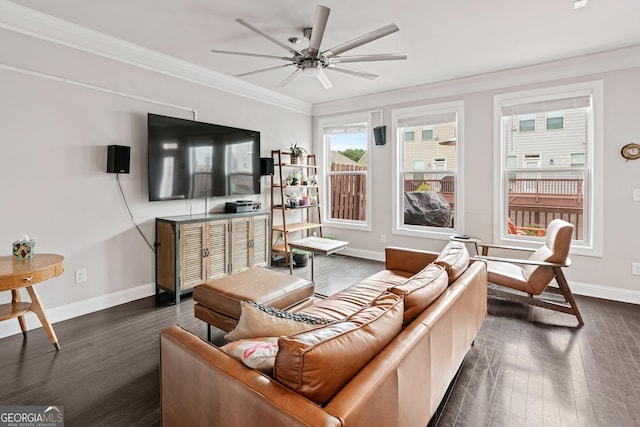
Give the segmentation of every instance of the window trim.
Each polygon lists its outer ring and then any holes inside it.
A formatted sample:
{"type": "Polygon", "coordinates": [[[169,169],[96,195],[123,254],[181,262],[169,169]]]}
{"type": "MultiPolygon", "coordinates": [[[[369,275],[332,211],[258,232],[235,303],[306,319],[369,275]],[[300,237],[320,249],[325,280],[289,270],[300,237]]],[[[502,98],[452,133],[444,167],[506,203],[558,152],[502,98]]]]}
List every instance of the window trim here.
{"type": "Polygon", "coordinates": [[[506,196],[503,190],[503,177],[505,173],[506,148],[503,144],[503,129],[501,125],[502,111],[502,105],[515,102],[520,103],[532,102],[555,98],[564,98],[590,94],[591,98],[592,115],[587,132],[591,139],[586,156],[585,173],[589,180],[587,192],[584,197],[591,202],[586,206],[585,218],[589,228],[588,232],[589,240],[584,242],[572,241],[571,254],[599,257],[603,257],[603,193],[604,141],[603,80],[598,80],[572,84],[499,94],[494,96],[494,163],[494,193],[493,241],[497,244],[514,245],[536,248],[540,246],[540,238],[527,239],[506,234],[507,226],[507,220],[503,212],[506,196]]]}
{"type": "Polygon", "coordinates": [[[464,189],[464,100],[393,109],[391,113],[392,119],[392,139],[394,148],[392,155],[392,234],[397,235],[444,240],[448,240],[451,235],[464,233],[465,222],[464,189]],[[455,201],[456,211],[455,215],[454,228],[439,229],[435,227],[426,228],[421,226],[404,225],[402,222],[403,198],[402,160],[403,161],[402,145],[399,140],[400,133],[398,127],[398,120],[422,114],[436,114],[445,112],[455,112],[457,121],[456,130],[456,159],[457,163],[455,201]]]}
{"type": "Polygon", "coordinates": [[[316,137],[320,148],[316,150],[319,154],[318,168],[317,173],[320,185],[321,205],[321,213],[323,226],[363,231],[371,231],[373,222],[372,187],[372,175],[374,167],[372,160],[373,145],[373,128],[374,116],[381,116],[380,110],[353,114],[341,115],[319,118],[317,122],[316,137]],[[329,174],[326,165],[330,155],[328,146],[325,142],[324,136],[324,129],[328,127],[344,126],[344,125],[354,123],[366,123],[368,163],[366,173],[366,217],[365,221],[361,221],[338,219],[330,218],[330,201],[329,174]]]}

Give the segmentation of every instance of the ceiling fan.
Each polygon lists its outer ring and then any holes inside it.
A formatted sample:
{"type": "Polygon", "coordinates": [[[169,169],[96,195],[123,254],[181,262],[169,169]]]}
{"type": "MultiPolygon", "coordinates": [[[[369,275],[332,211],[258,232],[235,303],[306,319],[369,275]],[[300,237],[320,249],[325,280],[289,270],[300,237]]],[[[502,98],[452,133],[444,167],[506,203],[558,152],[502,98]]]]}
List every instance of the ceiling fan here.
{"type": "MultiPolygon", "coordinates": [[[[242,19],[236,19],[237,22],[262,36],[286,50],[293,56],[289,57],[212,49],[214,53],[230,54],[283,60],[289,62],[286,64],[234,75],[238,77],[294,66],[295,70],[279,84],[278,87],[283,87],[300,74],[316,77],[326,90],[333,86],[323,71],[327,69],[369,79],[374,79],[379,76],[375,74],[359,70],[343,65],[347,63],[394,60],[403,60],[407,58],[407,54],[399,53],[340,56],[340,54],[393,33],[400,29],[393,23],[332,48],[322,51],[320,47],[327,23],[330,11],[326,6],[317,5],[315,13],[313,27],[303,29],[303,36],[309,40],[309,45],[307,49],[297,50],[267,34],[263,31],[242,19]]],[[[295,42],[297,38],[292,38],[288,41],[295,42]]]]}

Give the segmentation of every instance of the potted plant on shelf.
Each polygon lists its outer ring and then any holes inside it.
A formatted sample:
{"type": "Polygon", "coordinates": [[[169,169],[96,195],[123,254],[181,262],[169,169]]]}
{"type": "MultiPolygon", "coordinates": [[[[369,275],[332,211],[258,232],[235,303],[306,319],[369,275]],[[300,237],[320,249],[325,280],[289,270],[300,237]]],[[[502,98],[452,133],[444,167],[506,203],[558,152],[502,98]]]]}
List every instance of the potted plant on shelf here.
{"type": "Polygon", "coordinates": [[[295,143],[291,145],[289,149],[289,153],[291,158],[291,164],[296,164],[298,163],[298,159],[302,157],[306,152],[306,148],[297,146],[297,143],[295,143]]]}
{"type": "Polygon", "coordinates": [[[290,172],[287,176],[286,181],[287,179],[287,185],[290,185],[295,186],[299,184],[299,178],[297,173],[295,172],[290,172]]]}

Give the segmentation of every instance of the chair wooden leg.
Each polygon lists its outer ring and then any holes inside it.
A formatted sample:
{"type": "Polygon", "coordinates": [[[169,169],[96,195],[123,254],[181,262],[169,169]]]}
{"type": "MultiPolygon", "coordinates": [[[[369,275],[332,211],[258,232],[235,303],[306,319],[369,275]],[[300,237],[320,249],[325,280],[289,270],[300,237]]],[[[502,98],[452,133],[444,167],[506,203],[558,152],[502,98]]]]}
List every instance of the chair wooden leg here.
{"type": "Polygon", "coordinates": [[[562,271],[561,267],[554,267],[555,277],[558,284],[559,288],[565,299],[570,305],[573,311],[573,314],[576,316],[580,326],[584,326],[584,322],[581,315],[576,302],[564,275],[562,271]]]}

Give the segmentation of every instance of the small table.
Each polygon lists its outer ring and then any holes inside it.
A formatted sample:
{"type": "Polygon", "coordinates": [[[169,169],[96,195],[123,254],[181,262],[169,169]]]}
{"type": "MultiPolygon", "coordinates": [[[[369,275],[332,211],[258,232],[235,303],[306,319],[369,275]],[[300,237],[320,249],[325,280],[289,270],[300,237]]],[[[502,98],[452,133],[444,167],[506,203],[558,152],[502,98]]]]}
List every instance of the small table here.
{"type": "Polygon", "coordinates": [[[461,242],[466,244],[471,243],[473,244],[475,249],[476,255],[480,255],[478,245],[481,241],[481,239],[475,237],[467,236],[463,237],[459,235],[450,236],[449,240],[461,242]]]}
{"type": "Polygon", "coordinates": [[[290,249],[290,258],[289,260],[290,274],[293,274],[293,249],[305,250],[311,252],[311,281],[314,282],[314,253],[320,253],[325,255],[329,255],[344,249],[349,243],[349,242],[325,238],[315,237],[308,237],[287,243],[290,249]]]}
{"type": "Polygon", "coordinates": [[[24,315],[30,311],[36,314],[56,350],[60,349],[56,335],[46,316],[35,289],[33,285],[57,276],[63,272],[63,256],[54,254],[36,254],[32,259],[17,259],[11,256],[0,257],[0,291],[10,290],[12,294],[12,302],[0,305],[0,321],[11,319],[17,317],[24,336],[26,337],[26,326],[24,315]],[[30,303],[21,301],[19,291],[20,287],[25,287],[31,299],[30,303]]]}

